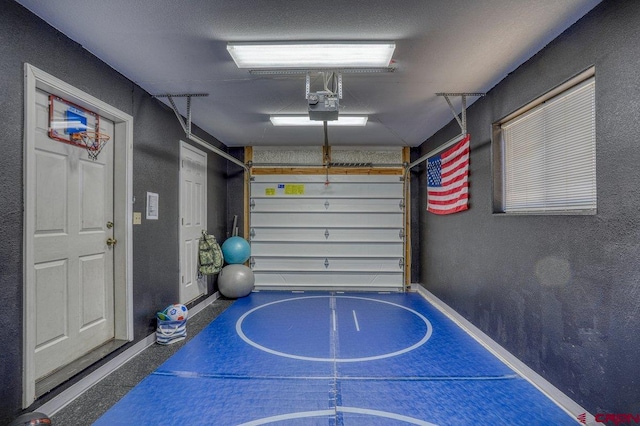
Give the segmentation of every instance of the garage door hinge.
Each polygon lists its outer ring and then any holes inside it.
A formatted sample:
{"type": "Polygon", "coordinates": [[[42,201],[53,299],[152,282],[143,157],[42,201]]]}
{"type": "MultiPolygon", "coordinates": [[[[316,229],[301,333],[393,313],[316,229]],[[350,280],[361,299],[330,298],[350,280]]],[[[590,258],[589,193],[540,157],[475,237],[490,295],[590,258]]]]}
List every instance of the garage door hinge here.
{"type": "Polygon", "coordinates": [[[327,208],[327,211],[330,205],[329,201],[327,199],[324,204],[326,210],[327,208]]]}
{"type": "Polygon", "coordinates": [[[328,239],[330,235],[330,234],[328,230],[329,229],[326,229],[324,235],[326,240],[327,239],[328,239]]]}
{"type": "Polygon", "coordinates": [[[255,200],[252,199],[250,202],[250,208],[253,209],[255,208],[255,200]]]}
{"type": "Polygon", "coordinates": [[[401,210],[403,210],[405,206],[404,200],[401,200],[399,204],[400,211],[401,210]]]}
{"type": "Polygon", "coordinates": [[[254,238],[256,234],[255,235],[255,230],[252,228],[250,232],[250,236],[252,240],[254,238]]]}
{"type": "Polygon", "coordinates": [[[404,266],[404,259],[401,258],[399,261],[399,267],[401,270],[404,266]]]}
{"type": "Polygon", "coordinates": [[[255,265],[255,261],[254,257],[251,257],[250,262],[250,266],[253,270],[253,268],[255,265]]]}
{"type": "Polygon", "coordinates": [[[402,229],[400,229],[399,233],[399,237],[400,239],[404,238],[404,230],[402,229]]]}
{"type": "Polygon", "coordinates": [[[325,260],[324,264],[325,268],[328,268],[329,267],[329,263],[328,258],[325,258],[325,260]]]}

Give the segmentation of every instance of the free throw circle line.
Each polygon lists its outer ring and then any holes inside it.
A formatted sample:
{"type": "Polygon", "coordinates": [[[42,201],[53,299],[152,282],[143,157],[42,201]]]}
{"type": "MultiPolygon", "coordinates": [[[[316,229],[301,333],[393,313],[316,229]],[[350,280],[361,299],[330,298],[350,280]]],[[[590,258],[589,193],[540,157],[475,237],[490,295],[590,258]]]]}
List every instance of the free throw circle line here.
{"type": "Polygon", "coordinates": [[[398,304],[386,301],[371,298],[352,296],[306,296],[302,297],[290,298],[267,303],[254,308],[248,311],[239,318],[236,323],[236,331],[240,338],[248,344],[258,349],[271,354],[284,357],[301,360],[323,362],[357,362],[370,361],[393,357],[409,352],[421,346],[428,341],[432,334],[432,326],[428,319],[418,312],[414,310],[398,304]],[[258,310],[268,306],[289,301],[318,298],[331,298],[356,299],[370,301],[394,306],[407,311],[415,315],[425,323],[427,330],[422,339],[413,345],[400,350],[384,354],[369,357],[349,358],[332,358],[310,357],[290,354],[274,350],[261,345],[255,342],[246,336],[242,329],[242,323],[249,315],[258,310]]]}
{"type": "Polygon", "coordinates": [[[346,407],[338,406],[333,410],[324,410],[297,412],[290,413],[263,418],[248,422],[243,423],[237,426],[257,426],[294,419],[307,418],[325,416],[333,416],[340,412],[361,414],[398,420],[407,423],[422,426],[439,426],[435,424],[399,414],[376,410],[353,407],[346,407]]]}

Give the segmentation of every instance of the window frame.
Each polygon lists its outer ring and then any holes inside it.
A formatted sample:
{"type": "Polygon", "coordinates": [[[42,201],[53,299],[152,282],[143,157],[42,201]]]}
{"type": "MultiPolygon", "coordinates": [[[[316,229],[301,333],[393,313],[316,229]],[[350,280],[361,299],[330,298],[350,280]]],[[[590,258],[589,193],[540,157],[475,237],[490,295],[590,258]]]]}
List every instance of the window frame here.
{"type": "Polygon", "coordinates": [[[523,116],[548,101],[568,92],[591,79],[595,79],[595,67],[591,67],[532,101],[492,124],[492,192],[493,196],[492,209],[493,214],[509,216],[526,215],[593,215],[597,213],[597,180],[596,184],[596,191],[595,208],[572,208],[548,210],[536,210],[506,211],[505,180],[505,161],[504,157],[505,143],[502,127],[505,123],[523,116]]]}

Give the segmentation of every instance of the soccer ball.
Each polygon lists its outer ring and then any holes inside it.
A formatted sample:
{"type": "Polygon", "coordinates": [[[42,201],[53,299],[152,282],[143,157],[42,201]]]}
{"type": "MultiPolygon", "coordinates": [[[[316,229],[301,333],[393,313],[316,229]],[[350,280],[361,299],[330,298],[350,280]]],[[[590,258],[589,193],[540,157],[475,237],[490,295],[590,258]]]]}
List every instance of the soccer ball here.
{"type": "Polygon", "coordinates": [[[185,305],[179,304],[174,304],[168,306],[163,312],[166,317],[170,320],[175,321],[182,321],[187,319],[188,314],[188,310],[185,305]]]}

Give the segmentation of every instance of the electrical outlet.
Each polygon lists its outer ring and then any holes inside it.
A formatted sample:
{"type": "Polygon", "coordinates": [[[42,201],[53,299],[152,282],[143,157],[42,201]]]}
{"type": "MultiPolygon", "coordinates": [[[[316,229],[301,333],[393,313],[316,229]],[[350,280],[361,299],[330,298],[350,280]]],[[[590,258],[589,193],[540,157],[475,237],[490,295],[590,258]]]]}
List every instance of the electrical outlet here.
{"type": "Polygon", "coordinates": [[[138,225],[141,224],[141,216],[142,218],[141,212],[134,212],[133,215],[133,223],[134,225],[138,225]]]}

